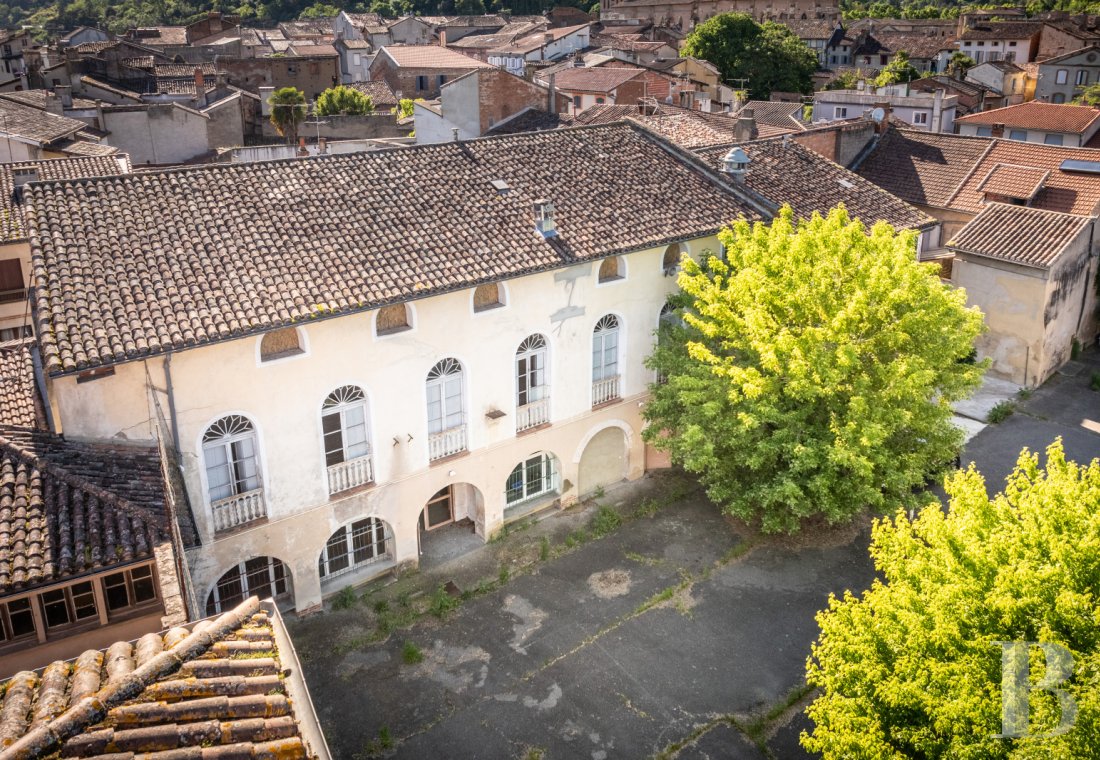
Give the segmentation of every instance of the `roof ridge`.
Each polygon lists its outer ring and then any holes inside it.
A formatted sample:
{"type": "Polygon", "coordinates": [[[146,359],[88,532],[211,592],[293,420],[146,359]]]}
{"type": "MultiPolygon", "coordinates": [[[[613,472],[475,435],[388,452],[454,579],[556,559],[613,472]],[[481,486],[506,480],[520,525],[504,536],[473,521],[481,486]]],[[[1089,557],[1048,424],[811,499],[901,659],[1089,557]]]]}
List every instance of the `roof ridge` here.
{"type": "MultiPolygon", "coordinates": [[[[27,464],[42,472],[48,473],[72,487],[88,493],[103,502],[119,509],[133,517],[139,518],[147,524],[156,526],[163,530],[167,529],[166,521],[161,517],[134,503],[84,478],[69,472],[67,468],[54,463],[7,437],[0,430],[0,449],[11,453],[27,464]]],[[[35,435],[69,444],[63,437],[37,431],[33,431],[35,435]]]]}
{"type": "Polygon", "coordinates": [[[944,205],[945,208],[951,208],[951,205],[963,188],[975,174],[985,159],[992,151],[997,142],[997,138],[982,138],[989,139],[989,143],[986,148],[960,182],[947,198],[944,205]]]}
{"type": "Polygon", "coordinates": [[[259,597],[253,596],[221,615],[208,625],[201,625],[205,620],[195,624],[188,635],[171,647],[161,652],[117,681],[110,681],[48,722],[32,729],[0,753],[0,760],[42,757],[58,749],[68,739],[80,733],[86,728],[103,720],[111,709],[138,696],[159,678],[177,672],[186,663],[203,655],[217,642],[226,638],[260,610],[259,597]]]}

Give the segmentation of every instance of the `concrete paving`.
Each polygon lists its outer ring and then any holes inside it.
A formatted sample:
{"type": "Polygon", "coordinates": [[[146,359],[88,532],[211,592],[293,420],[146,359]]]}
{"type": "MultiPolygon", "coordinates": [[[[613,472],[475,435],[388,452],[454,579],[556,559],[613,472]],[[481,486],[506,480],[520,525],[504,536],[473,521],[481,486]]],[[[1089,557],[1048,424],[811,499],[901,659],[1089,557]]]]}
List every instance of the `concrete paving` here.
{"type": "Polygon", "coordinates": [[[999,403],[1014,400],[1022,387],[1009,381],[987,376],[983,380],[982,384],[972,397],[955,403],[953,407],[957,416],[980,422],[985,422],[991,409],[999,403]]]}
{"type": "MultiPolygon", "coordinates": [[[[755,741],[742,729],[803,685],[805,661],[817,632],[814,616],[831,594],[865,589],[873,576],[865,527],[788,541],[762,540],[737,529],[696,493],[668,502],[653,515],[629,520],[615,532],[540,563],[540,546],[560,547],[592,518],[594,507],[552,513],[523,531],[378,590],[354,608],[290,623],[321,722],[335,757],[560,758],[645,758],[677,746],[677,758],[807,758],[797,739],[812,727],[798,705],[755,741]],[[467,591],[527,562],[536,569],[469,599],[442,622],[429,616],[375,644],[369,636],[379,616],[371,605],[384,598],[392,610],[409,603],[408,592],[451,580],[467,591]],[[411,642],[424,658],[409,665],[402,659],[405,642],[411,642]]],[[[1039,452],[1061,435],[1069,457],[1085,462],[1100,455],[1100,394],[1088,389],[1089,378],[1100,366],[1096,354],[1086,354],[1080,371],[1059,375],[1019,403],[1019,411],[1000,424],[979,427],[963,449],[963,462],[975,461],[992,491],[999,490],[1023,446],[1039,452]]],[[[642,500],[657,498],[676,477],[655,476],[611,493],[603,500],[629,515],[642,500]]]]}

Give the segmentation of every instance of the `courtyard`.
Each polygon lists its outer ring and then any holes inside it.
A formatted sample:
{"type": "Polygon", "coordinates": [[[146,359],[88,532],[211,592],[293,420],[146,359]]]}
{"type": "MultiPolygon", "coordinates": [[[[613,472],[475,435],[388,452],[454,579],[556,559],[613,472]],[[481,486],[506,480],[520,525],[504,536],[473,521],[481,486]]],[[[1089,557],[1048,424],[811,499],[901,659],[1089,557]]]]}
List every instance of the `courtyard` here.
{"type": "MultiPolygon", "coordinates": [[[[810,726],[800,711],[812,697],[804,687],[804,665],[817,632],[814,616],[831,594],[865,589],[874,575],[867,551],[869,520],[843,528],[810,530],[794,539],[763,537],[720,515],[685,476],[666,471],[618,488],[587,504],[514,528],[502,539],[383,585],[348,594],[325,614],[293,623],[291,629],[333,757],[564,758],[799,758],[798,733],[810,726]]],[[[1040,450],[1061,434],[1068,456],[1082,462],[1100,455],[1100,395],[1087,388],[1096,357],[1073,363],[1027,399],[1002,423],[981,428],[965,447],[963,462],[974,461],[997,491],[1023,445],[1040,450]]]]}

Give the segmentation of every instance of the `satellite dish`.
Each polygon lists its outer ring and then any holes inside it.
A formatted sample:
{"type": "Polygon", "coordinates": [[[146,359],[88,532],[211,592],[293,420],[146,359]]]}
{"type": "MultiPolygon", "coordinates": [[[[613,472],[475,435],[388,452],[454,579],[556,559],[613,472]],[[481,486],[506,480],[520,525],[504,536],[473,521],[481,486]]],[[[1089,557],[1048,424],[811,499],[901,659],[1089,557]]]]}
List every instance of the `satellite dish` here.
{"type": "Polygon", "coordinates": [[[871,117],[875,123],[881,123],[885,117],[885,113],[884,109],[880,108],[875,108],[871,113],[871,117]]]}

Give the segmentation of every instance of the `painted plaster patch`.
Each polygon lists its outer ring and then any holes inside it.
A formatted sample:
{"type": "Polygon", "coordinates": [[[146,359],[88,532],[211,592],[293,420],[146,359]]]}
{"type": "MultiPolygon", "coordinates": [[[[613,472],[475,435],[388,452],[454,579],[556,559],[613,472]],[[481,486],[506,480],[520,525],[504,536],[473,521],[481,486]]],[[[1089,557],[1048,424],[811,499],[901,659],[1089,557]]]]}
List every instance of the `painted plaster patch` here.
{"type": "Polygon", "coordinates": [[[479,647],[454,647],[445,645],[437,639],[432,648],[424,651],[424,660],[414,668],[402,669],[401,674],[402,679],[417,678],[427,678],[438,683],[454,693],[461,693],[470,687],[479,688],[484,685],[488,672],[488,662],[491,657],[489,653],[479,647]]]}
{"type": "Polygon", "coordinates": [[[587,583],[593,594],[600,598],[607,599],[622,596],[628,593],[632,584],[631,577],[629,571],[614,569],[592,574],[588,579],[587,583]]]}
{"type": "Polygon", "coordinates": [[[546,612],[533,606],[529,601],[521,597],[510,594],[505,597],[503,604],[504,611],[520,620],[513,627],[513,637],[509,645],[516,653],[527,654],[527,650],[523,643],[536,631],[540,628],[548,616],[546,612]]]}
{"type": "Polygon", "coordinates": [[[546,698],[540,701],[530,697],[524,697],[524,706],[530,708],[537,708],[539,712],[554,708],[563,694],[562,689],[556,683],[552,685],[546,698]]]}

